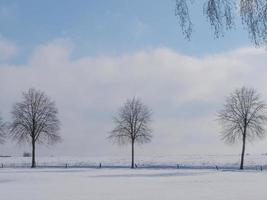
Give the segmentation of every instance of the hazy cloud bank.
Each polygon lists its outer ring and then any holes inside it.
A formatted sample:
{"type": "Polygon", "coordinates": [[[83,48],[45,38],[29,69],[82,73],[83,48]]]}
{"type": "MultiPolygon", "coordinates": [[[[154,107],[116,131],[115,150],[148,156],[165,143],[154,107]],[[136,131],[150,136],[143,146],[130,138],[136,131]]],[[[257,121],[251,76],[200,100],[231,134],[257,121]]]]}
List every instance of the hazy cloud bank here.
{"type": "MultiPolygon", "coordinates": [[[[224,145],[219,139],[219,128],[215,120],[215,113],[222,106],[225,96],[235,88],[244,85],[254,87],[267,98],[267,89],[265,85],[267,73],[266,63],[267,59],[267,53],[264,49],[244,48],[225,53],[198,58],[184,55],[167,48],[161,48],[116,56],[83,57],[76,59],[71,59],[71,52],[77,48],[69,40],[57,40],[38,46],[24,65],[14,65],[4,61],[0,65],[0,89],[1,93],[0,108],[3,117],[8,118],[12,104],[20,99],[21,92],[31,87],[43,90],[55,100],[60,112],[64,142],[50,150],[41,147],[40,153],[47,155],[53,154],[62,155],[106,155],[125,154],[129,153],[128,148],[119,148],[109,143],[106,139],[107,133],[112,129],[112,117],[118,108],[127,98],[135,96],[139,97],[153,109],[153,120],[154,138],[152,143],[142,147],[138,154],[151,155],[162,154],[160,155],[195,153],[239,153],[239,147],[233,148],[224,145]]],[[[8,144],[0,148],[1,152],[12,153],[20,152],[24,148],[14,148],[14,144],[8,144]]],[[[251,151],[256,152],[267,152],[267,138],[264,142],[256,143],[251,151]]],[[[4,50],[2,61],[10,57],[13,46],[2,48],[0,40],[0,52],[4,50]]]]}

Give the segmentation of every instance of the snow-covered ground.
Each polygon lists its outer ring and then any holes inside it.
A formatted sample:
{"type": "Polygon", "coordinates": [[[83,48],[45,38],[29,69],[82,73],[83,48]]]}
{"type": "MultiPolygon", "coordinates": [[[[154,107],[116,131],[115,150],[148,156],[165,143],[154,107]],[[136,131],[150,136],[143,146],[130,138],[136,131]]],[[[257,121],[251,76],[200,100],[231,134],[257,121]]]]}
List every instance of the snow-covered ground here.
{"type": "Polygon", "coordinates": [[[39,168],[35,169],[15,168],[5,168],[0,170],[0,200],[86,200],[151,200],[175,200],[179,199],[186,200],[206,200],[210,199],[215,200],[250,200],[254,199],[261,200],[266,200],[267,196],[267,192],[266,188],[267,182],[267,171],[237,171],[223,170],[179,169],[105,169],[71,168],[67,169],[51,168],[39,168]]]}

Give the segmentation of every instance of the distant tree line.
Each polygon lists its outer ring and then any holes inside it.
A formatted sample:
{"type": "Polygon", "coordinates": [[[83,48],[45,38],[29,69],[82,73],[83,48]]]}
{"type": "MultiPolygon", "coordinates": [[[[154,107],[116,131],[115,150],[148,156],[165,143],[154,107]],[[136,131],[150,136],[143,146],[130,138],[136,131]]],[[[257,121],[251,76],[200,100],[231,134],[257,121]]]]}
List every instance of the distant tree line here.
{"type": "MultiPolygon", "coordinates": [[[[32,151],[31,155],[32,159],[31,168],[36,167],[36,145],[45,143],[48,144],[54,144],[60,141],[61,137],[59,133],[60,127],[60,122],[58,118],[58,111],[54,102],[42,91],[31,88],[26,92],[23,92],[21,101],[15,103],[11,111],[12,119],[9,123],[3,122],[0,115],[0,143],[4,143],[5,139],[10,137],[19,143],[23,142],[30,144],[32,151]]],[[[261,139],[265,136],[265,126],[267,122],[266,107],[266,103],[261,99],[260,95],[255,89],[243,87],[235,90],[228,96],[222,109],[218,112],[217,117],[222,127],[221,139],[227,143],[232,144],[241,141],[242,145],[240,169],[244,169],[244,162],[245,150],[247,141],[253,142],[256,138],[261,139]]],[[[108,139],[120,145],[131,144],[131,169],[136,167],[134,160],[135,154],[135,144],[142,144],[150,142],[152,138],[151,120],[152,112],[139,98],[128,99],[119,109],[113,120],[115,125],[113,129],[109,134],[108,139]]]]}

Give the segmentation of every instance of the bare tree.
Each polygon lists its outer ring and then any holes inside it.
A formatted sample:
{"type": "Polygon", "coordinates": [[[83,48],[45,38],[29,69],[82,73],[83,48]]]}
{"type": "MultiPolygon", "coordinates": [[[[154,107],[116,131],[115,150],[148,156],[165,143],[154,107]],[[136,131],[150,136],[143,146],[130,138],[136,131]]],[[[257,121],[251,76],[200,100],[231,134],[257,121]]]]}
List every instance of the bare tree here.
{"type": "Polygon", "coordinates": [[[6,126],[1,117],[0,115],[0,144],[3,144],[5,141],[6,132],[5,131],[6,126]]]}
{"type": "Polygon", "coordinates": [[[264,126],[267,121],[266,112],[266,104],[260,98],[260,96],[255,89],[243,87],[235,90],[227,99],[223,109],[218,113],[218,118],[221,123],[223,130],[222,135],[222,139],[226,142],[231,144],[241,140],[242,142],[242,149],[241,158],[240,169],[243,169],[246,141],[252,141],[257,138],[261,138],[265,135],[265,131],[264,126]]]}
{"type": "Polygon", "coordinates": [[[36,143],[44,143],[53,144],[60,140],[59,131],[59,120],[57,116],[58,112],[54,102],[50,100],[51,99],[42,92],[32,88],[23,93],[22,101],[15,104],[12,111],[12,117],[13,119],[11,125],[11,134],[16,141],[21,142],[27,142],[31,144],[32,148],[32,168],[36,167],[35,156],[35,151],[36,143]]]}
{"type": "Polygon", "coordinates": [[[118,115],[114,118],[115,128],[111,132],[109,138],[119,144],[126,144],[130,143],[132,148],[132,157],[131,168],[134,168],[134,147],[135,143],[141,144],[150,142],[152,138],[150,125],[151,119],[151,112],[149,108],[142,103],[140,99],[132,98],[134,99],[128,99],[124,105],[119,109],[118,115]]]}
{"type": "MultiPolygon", "coordinates": [[[[207,18],[211,26],[213,27],[216,38],[217,37],[223,36],[225,31],[232,29],[235,25],[236,18],[240,18],[244,27],[248,32],[251,39],[255,45],[267,44],[267,0],[203,0],[203,13],[207,18]]],[[[193,24],[190,15],[190,6],[195,0],[176,0],[176,5],[175,14],[177,17],[181,27],[183,33],[187,39],[191,38],[193,28],[193,24]]]]}

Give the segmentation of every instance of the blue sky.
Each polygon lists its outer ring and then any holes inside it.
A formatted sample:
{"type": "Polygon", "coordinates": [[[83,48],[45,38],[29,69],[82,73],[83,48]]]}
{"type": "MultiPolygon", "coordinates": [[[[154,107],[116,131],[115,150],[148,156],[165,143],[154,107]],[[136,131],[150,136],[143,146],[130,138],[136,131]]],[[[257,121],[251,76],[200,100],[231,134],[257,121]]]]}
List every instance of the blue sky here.
{"type": "Polygon", "coordinates": [[[13,0],[0,0],[0,32],[1,36],[14,42],[18,47],[20,52],[13,61],[24,62],[35,47],[39,45],[55,39],[62,38],[69,39],[74,45],[73,57],[80,57],[86,55],[115,55],[132,52],[142,49],[148,49],[160,47],[167,47],[186,54],[199,56],[226,51],[251,44],[246,32],[239,28],[237,30],[226,33],[225,37],[216,40],[211,29],[202,13],[202,1],[195,2],[191,11],[194,24],[194,32],[191,42],[186,41],[181,33],[176,17],[174,15],[175,0],[137,0],[133,1],[125,0],[70,0],[66,1],[60,0],[48,0],[44,1],[38,0],[17,1],[13,0]]]}

